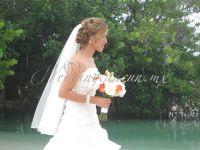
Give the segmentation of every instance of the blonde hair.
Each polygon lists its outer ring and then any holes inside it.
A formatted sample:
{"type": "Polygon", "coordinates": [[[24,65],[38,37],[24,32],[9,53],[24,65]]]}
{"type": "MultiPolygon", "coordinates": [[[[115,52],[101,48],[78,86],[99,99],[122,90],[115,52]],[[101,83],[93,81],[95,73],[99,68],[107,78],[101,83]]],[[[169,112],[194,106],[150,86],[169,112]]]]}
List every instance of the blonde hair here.
{"type": "Polygon", "coordinates": [[[81,48],[87,45],[89,41],[91,36],[95,35],[100,32],[104,33],[105,32],[107,31],[108,27],[108,26],[102,19],[94,17],[90,17],[92,18],[87,18],[85,19],[81,22],[82,26],[79,30],[77,35],[76,42],[79,43],[81,48]]]}

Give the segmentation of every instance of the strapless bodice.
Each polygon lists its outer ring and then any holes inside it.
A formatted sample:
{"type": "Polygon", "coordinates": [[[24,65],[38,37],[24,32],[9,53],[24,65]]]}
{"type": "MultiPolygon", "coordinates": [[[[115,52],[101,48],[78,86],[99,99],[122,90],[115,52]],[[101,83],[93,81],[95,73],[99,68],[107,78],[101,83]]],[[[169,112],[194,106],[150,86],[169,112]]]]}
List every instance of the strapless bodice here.
{"type": "MultiPolygon", "coordinates": [[[[99,123],[97,114],[96,113],[96,105],[94,104],[78,103],[74,101],[67,100],[66,103],[65,113],[63,118],[67,121],[72,120],[67,124],[70,125],[82,126],[82,125],[94,123],[97,124],[99,123]]],[[[89,95],[94,96],[96,93],[97,88],[98,90],[99,84],[99,79],[98,81],[99,72],[97,68],[87,68],[81,75],[79,79],[73,89],[73,91],[83,95],[89,95]]]]}
{"type": "Polygon", "coordinates": [[[81,75],[74,88],[73,87],[73,91],[75,91],[80,94],[87,95],[89,95],[94,96],[99,86],[99,79],[98,81],[99,72],[97,68],[87,68],[81,75]]]}

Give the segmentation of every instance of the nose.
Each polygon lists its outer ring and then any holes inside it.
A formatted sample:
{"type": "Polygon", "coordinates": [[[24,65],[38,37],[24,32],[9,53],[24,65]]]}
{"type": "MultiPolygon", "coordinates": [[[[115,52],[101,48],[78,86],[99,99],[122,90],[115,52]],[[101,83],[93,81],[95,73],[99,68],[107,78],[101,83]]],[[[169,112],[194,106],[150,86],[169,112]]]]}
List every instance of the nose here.
{"type": "Polygon", "coordinates": [[[107,37],[105,40],[105,43],[107,43],[107,37]]]}

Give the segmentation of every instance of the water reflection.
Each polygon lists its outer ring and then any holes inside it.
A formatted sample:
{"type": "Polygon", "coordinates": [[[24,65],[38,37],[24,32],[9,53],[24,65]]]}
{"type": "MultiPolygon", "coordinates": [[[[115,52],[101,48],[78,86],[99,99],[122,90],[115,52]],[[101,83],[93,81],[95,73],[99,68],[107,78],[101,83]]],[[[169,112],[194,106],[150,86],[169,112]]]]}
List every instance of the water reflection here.
{"type": "Polygon", "coordinates": [[[182,145],[183,149],[188,150],[198,150],[200,149],[200,145],[199,141],[200,137],[200,122],[196,120],[189,121],[187,120],[178,121],[174,119],[175,120],[169,121],[155,121],[155,126],[163,131],[164,132],[162,133],[167,135],[167,142],[172,144],[175,145],[182,145]]]}
{"type": "Polygon", "coordinates": [[[0,118],[1,121],[0,126],[0,131],[10,131],[18,133],[22,133],[22,134],[26,132],[30,132],[31,130],[30,126],[32,118],[32,115],[29,113],[18,112],[15,112],[11,113],[7,113],[0,118]]]}
{"type": "MultiPolygon", "coordinates": [[[[103,123],[102,126],[108,130],[109,134],[109,138],[122,145],[122,150],[200,150],[200,141],[199,143],[200,135],[200,122],[195,120],[191,121],[178,121],[174,120],[170,121],[164,120],[137,120],[114,120],[103,123]]],[[[34,130],[30,128],[32,117],[32,115],[28,114],[22,114],[13,115],[5,117],[3,122],[1,119],[0,130],[0,145],[4,147],[4,150],[18,149],[23,150],[27,149],[32,150],[38,150],[42,148],[50,138],[49,136],[42,135],[38,133],[34,130]],[[21,145],[19,148],[16,148],[16,139],[21,145]],[[8,137],[7,139],[4,137],[8,137]]]]}

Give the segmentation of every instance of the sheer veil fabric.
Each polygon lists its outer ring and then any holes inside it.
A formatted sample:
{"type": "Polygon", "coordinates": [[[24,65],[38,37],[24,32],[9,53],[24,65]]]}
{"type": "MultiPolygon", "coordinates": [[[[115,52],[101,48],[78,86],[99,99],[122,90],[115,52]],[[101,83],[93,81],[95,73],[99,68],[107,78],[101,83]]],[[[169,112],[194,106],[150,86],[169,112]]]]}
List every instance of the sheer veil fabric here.
{"type": "Polygon", "coordinates": [[[40,99],[35,112],[32,123],[31,128],[33,128],[37,129],[40,133],[50,135],[55,135],[59,125],[64,111],[66,100],[59,97],[59,94],[58,94],[60,86],[66,74],[67,67],[70,62],[69,62],[73,55],[74,55],[79,51],[80,45],[76,42],[76,38],[78,31],[81,27],[81,23],[74,28],[69,37],[57,61],[55,65],[48,81],[40,99]]]}

